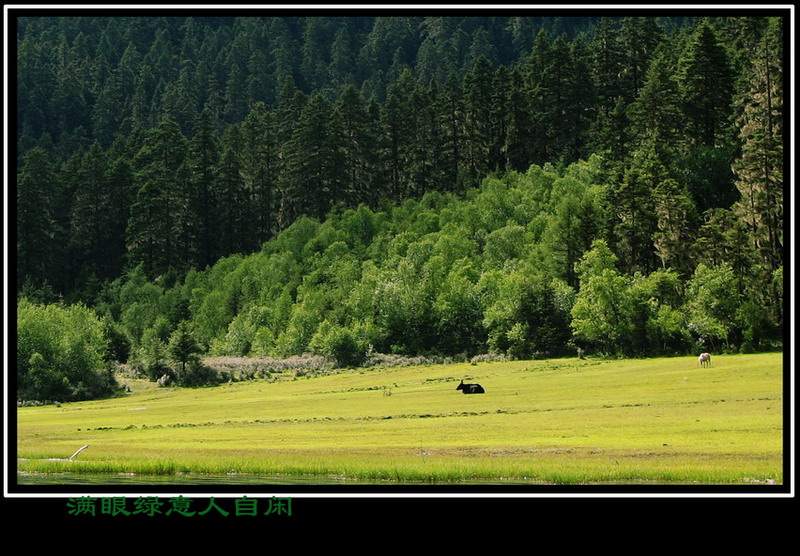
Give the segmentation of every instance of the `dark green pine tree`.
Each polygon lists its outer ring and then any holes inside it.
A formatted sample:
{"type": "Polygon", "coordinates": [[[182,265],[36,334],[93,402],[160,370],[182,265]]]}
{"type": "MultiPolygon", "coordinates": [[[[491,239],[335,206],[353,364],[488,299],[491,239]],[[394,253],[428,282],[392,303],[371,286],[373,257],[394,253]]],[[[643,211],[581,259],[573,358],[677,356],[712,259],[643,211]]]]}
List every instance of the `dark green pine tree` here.
{"type": "Polygon", "coordinates": [[[471,42],[465,62],[468,68],[474,66],[477,62],[479,58],[485,58],[491,67],[496,67],[499,63],[499,55],[496,48],[492,43],[490,39],[489,32],[484,28],[480,27],[473,32],[471,38],[471,42]]]}
{"type": "Polygon", "coordinates": [[[273,74],[277,85],[277,94],[281,95],[281,88],[287,79],[296,83],[300,76],[299,66],[302,59],[301,47],[286,22],[286,18],[280,17],[275,17],[270,20],[268,27],[269,47],[269,58],[274,62],[274,70],[273,74]]]}
{"type": "Polygon", "coordinates": [[[274,77],[271,73],[270,68],[270,62],[264,50],[260,49],[256,49],[251,55],[247,64],[246,90],[247,102],[247,106],[253,106],[259,102],[270,104],[274,102],[275,98],[274,83],[274,77]]]}
{"type": "Polygon", "coordinates": [[[292,139],[304,108],[308,102],[308,98],[297,87],[293,79],[288,75],[281,78],[278,91],[278,104],[275,114],[275,123],[277,134],[278,151],[277,156],[279,162],[276,203],[277,219],[277,230],[281,230],[289,226],[303,212],[300,205],[301,200],[298,196],[298,185],[289,179],[290,168],[294,163],[295,152],[292,143],[292,139]]]}
{"type": "Polygon", "coordinates": [[[125,181],[127,177],[120,168],[109,163],[108,157],[96,141],[88,150],[77,154],[74,170],[68,178],[72,180],[73,202],[70,217],[69,249],[71,274],[74,280],[73,287],[81,287],[91,280],[111,280],[118,276],[123,267],[125,250],[124,240],[128,206],[131,202],[129,184],[125,181]]]}
{"type": "Polygon", "coordinates": [[[402,16],[382,16],[374,18],[372,28],[365,38],[364,45],[359,52],[358,65],[362,70],[368,73],[389,69],[392,65],[398,63],[403,64],[409,61],[406,57],[411,52],[416,52],[415,43],[419,23],[417,18],[402,16]],[[403,52],[398,59],[398,51],[403,52]]]}
{"type": "Polygon", "coordinates": [[[176,65],[178,58],[175,54],[169,36],[169,26],[165,25],[162,27],[158,27],[155,36],[148,51],[144,57],[144,62],[157,70],[161,75],[170,76],[176,75],[178,69],[176,65]]]}
{"type": "Polygon", "coordinates": [[[444,41],[438,41],[434,38],[430,36],[426,36],[421,43],[417,56],[414,71],[417,78],[422,85],[428,85],[432,83],[443,85],[449,72],[454,70],[452,63],[448,63],[451,51],[448,47],[448,43],[444,41]]]}
{"type": "Polygon", "coordinates": [[[197,359],[202,350],[193,335],[188,321],[183,321],[178,326],[169,339],[167,347],[170,357],[181,364],[180,378],[185,381],[189,382],[186,378],[186,365],[197,359]]]}
{"type": "Polygon", "coordinates": [[[742,196],[736,207],[750,233],[752,243],[762,258],[764,265],[773,272],[783,264],[784,199],[783,102],[783,37],[782,20],[772,17],[755,53],[744,81],[744,92],[736,99],[740,114],[736,122],[741,143],[741,155],[733,166],[736,177],[735,185],[742,196]]]}
{"type": "Polygon", "coordinates": [[[615,252],[618,256],[621,269],[630,274],[638,271],[647,275],[658,267],[653,241],[657,225],[654,196],[658,186],[668,177],[657,145],[650,144],[632,155],[630,166],[625,172],[621,183],[612,185],[610,193],[612,210],[616,218],[616,222],[614,226],[615,252]]]}
{"type": "Polygon", "coordinates": [[[201,47],[204,30],[194,17],[187,17],[180,29],[183,37],[180,44],[181,58],[189,60],[196,61],[201,47]]]}
{"type": "Polygon", "coordinates": [[[465,169],[464,162],[465,158],[464,101],[461,83],[453,73],[450,76],[434,98],[434,110],[438,131],[436,135],[439,144],[437,169],[440,176],[438,188],[450,191],[461,191],[464,187],[465,181],[465,169]]]}
{"type": "Polygon", "coordinates": [[[645,81],[651,58],[663,37],[663,32],[654,18],[650,17],[626,17],[622,19],[619,31],[619,47],[622,58],[622,69],[620,74],[622,93],[628,103],[637,97],[645,81]]]}
{"type": "Polygon", "coordinates": [[[495,147],[499,131],[496,126],[496,96],[497,90],[495,81],[494,72],[487,58],[480,56],[466,75],[464,81],[465,137],[465,155],[469,182],[475,185],[493,169],[492,164],[498,162],[495,147]]]}
{"type": "Polygon", "coordinates": [[[715,146],[724,137],[728,120],[731,114],[731,106],[733,86],[733,77],[727,53],[708,24],[704,22],[699,25],[679,61],[678,76],[685,120],[684,132],[690,143],[690,147],[699,146],[715,146]]]}
{"type": "Polygon", "coordinates": [[[27,137],[34,138],[40,137],[43,132],[58,133],[53,124],[57,122],[52,111],[50,100],[57,82],[55,69],[56,65],[52,58],[54,54],[53,50],[48,47],[47,43],[38,41],[27,35],[18,42],[17,65],[17,107],[18,135],[23,139],[27,137]]]}
{"type": "Polygon", "coordinates": [[[529,52],[532,46],[532,41],[536,34],[535,23],[535,18],[516,16],[508,18],[507,27],[508,32],[511,38],[511,50],[516,53],[529,52]]]}
{"type": "Polygon", "coordinates": [[[331,48],[330,62],[326,71],[330,77],[330,86],[338,89],[344,87],[351,86],[355,87],[357,74],[356,57],[357,53],[355,49],[349,26],[345,24],[337,30],[331,48]]]}
{"type": "Polygon", "coordinates": [[[515,86],[515,71],[504,65],[500,65],[494,73],[493,98],[492,110],[495,123],[492,150],[492,167],[504,169],[508,166],[506,154],[506,139],[508,135],[508,128],[510,120],[511,102],[515,86]]]}
{"type": "Polygon", "coordinates": [[[130,100],[130,111],[132,122],[132,127],[137,127],[147,129],[156,125],[157,121],[153,108],[153,99],[156,89],[156,79],[149,65],[142,64],[134,83],[133,93],[130,100]]]}
{"type": "Polygon", "coordinates": [[[505,134],[503,150],[506,163],[506,169],[524,173],[529,167],[533,158],[530,147],[532,141],[531,132],[532,128],[530,110],[528,103],[528,99],[521,74],[517,68],[511,71],[509,89],[507,96],[505,134]]]}
{"type": "Polygon", "coordinates": [[[532,140],[530,144],[531,163],[542,164],[553,161],[552,155],[554,146],[552,138],[553,131],[549,126],[552,121],[551,76],[547,73],[554,63],[551,57],[550,37],[546,30],[541,30],[536,35],[533,48],[530,54],[524,62],[524,75],[530,110],[530,135],[532,140]]]}
{"type": "Polygon", "coordinates": [[[302,46],[303,55],[300,67],[304,82],[308,90],[315,91],[325,88],[328,84],[327,61],[329,57],[328,52],[331,39],[328,36],[328,30],[325,18],[313,17],[304,19],[304,24],[302,46]]]}
{"type": "Polygon", "coordinates": [[[636,99],[629,107],[627,113],[630,121],[631,137],[636,147],[654,141],[669,150],[677,151],[679,139],[682,135],[681,125],[682,119],[680,92],[674,74],[674,69],[670,64],[665,53],[661,52],[655,55],[647,71],[645,80],[636,99]]]}
{"type": "Polygon", "coordinates": [[[212,263],[219,254],[215,248],[218,211],[218,203],[214,197],[215,173],[219,158],[219,147],[215,130],[215,125],[209,110],[204,110],[197,118],[194,125],[193,136],[189,142],[186,162],[188,173],[189,207],[193,217],[193,227],[196,231],[197,264],[202,268],[212,263]]]}
{"type": "Polygon", "coordinates": [[[233,64],[227,77],[224,96],[224,108],[223,115],[225,123],[238,123],[242,121],[248,112],[248,101],[246,77],[238,64],[233,64]]]}
{"type": "Polygon", "coordinates": [[[594,38],[590,45],[591,59],[591,68],[594,87],[597,92],[597,116],[607,121],[616,107],[623,90],[621,78],[623,63],[623,56],[618,38],[619,32],[612,21],[604,16],[597,24],[594,30],[594,38]]]}
{"type": "Polygon", "coordinates": [[[216,171],[215,191],[213,196],[216,202],[215,207],[215,217],[217,226],[214,234],[215,250],[214,257],[221,257],[243,251],[243,242],[252,236],[252,232],[248,229],[251,224],[248,220],[247,203],[239,156],[241,142],[239,125],[234,124],[228,127],[223,135],[221,143],[222,147],[216,171]]]}
{"type": "Polygon", "coordinates": [[[163,94],[161,107],[162,113],[167,114],[178,123],[182,133],[186,134],[190,133],[200,110],[195,80],[196,68],[192,62],[187,60],[182,63],[177,79],[167,84],[163,94]]]}
{"type": "Polygon", "coordinates": [[[34,287],[40,287],[48,283],[52,286],[58,286],[53,280],[63,269],[56,266],[56,252],[64,237],[59,228],[54,214],[58,208],[54,203],[60,198],[58,181],[52,165],[52,156],[42,148],[37,147],[28,151],[24,156],[17,182],[17,203],[16,207],[17,225],[17,266],[18,288],[27,285],[34,287]]]}
{"type": "Polygon", "coordinates": [[[586,85],[591,81],[587,60],[588,54],[584,53],[580,44],[573,44],[564,33],[551,42],[546,31],[540,31],[536,37],[533,49],[526,63],[526,84],[530,95],[532,154],[532,162],[538,164],[561,161],[570,162],[579,156],[587,139],[589,123],[588,116],[592,103],[592,90],[586,85]]]}
{"type": "Polygon", "coordinates": [[[444,146],[439,137],[433,96],[434,90],[415,85],[408,100],[413,119],[412,127],[413,131],[407,151],[408,158],[406,163],[410,187],[406,190],[410,196],[418,198],[428,191],[434,190],[441,187],[439,165],[442,161],[441,152],[444,146]]]}
{"type": "Polygon", "coordinates": [[[339,134],[333,114],[333,105],[320,94],[314,94],[302,110],[287,145],[287,155],[283,189],[286,214],[286,221],[291,222],[300,214],[323,219],[337,203],[345,201],[343,193],[345,180],[343,160],[339,148],[339,134]]]}
{"type": "Polygon", "coordinates": [[[686,187],[679,184],[674,179],[668,178],[657,185],[653,198],[657,222],[657,230],[654,234],[653,240],[657,255],[661,261],[662,267],[674,270],[685,279],[691,275],[695,266],[695,262],[692,257],[691,247],[694,242],[695,229],[698,218],[694,204],[686,187]]]}
{"type": "Polygon", "coordinates": [[[576,265],[583,254],[591,248],[592,241],[597,238],[598,228],[596,209],[595,205],[589,196],[580,196],[569,194],[557,201],[551,220],[546,241],[550,246],[552,253],[551,257],[559,274],[571,287],[575,288],[579,286],[576,265]]]}
{"type": "Polygon", "coordinates": [[[100,141],[102,146],[107,146],[117,134],[129,132],[134,122],[132,118],[134,107],[141,111],[141,106],[134,105],[135,94],[142,70],[142,59],[134,44],[128,44],[117,66],[109,69],[109,74],[98,93],[92,112],[92,121],[94,136],[100,141]]]}
{"type": "Polygon", "coordinates": [[[401,200],[412,194],[415,188],[412,182],[409,166],[415,131],[415,118],[411,101],[411,96],[417,85],[409,70],[405,70],[401,75],[389,88],[386,101],[381,105],[380,123],[382,156],[381,163],[387,184],[387,192],[390,198],[401,200]]]}
{"type": "Polygon", "coordinates": [[[604,154],[610,164],[621,165],[629,155],[630,127],[624,100],[620,97],[615,108],[606,115],[601,112],[591,126],[588,143],[590,151],[604,154]]]}
{"type": "Polygon", "coordinates": [[[183,271],[187,269],[189,262],[184,242],[185,232],[188,228],[188,200],[185,194],[185,162],[187,142],[175,121],[166,116],[157,128],[152,129],[147,133],[142,147],[134,158],[134,184],[137,191],[131,210],[126,236],[129,259],[132,266],[141,265],[145,275],[152,279],[165,273],[171,268],[183,271]]]}
{"type": "Polygon", "coordinates": [[[587,146],[590,138],[589,133],[595,115],[596,93],[592,85],[589,53],[586,46],[582,40],[576,39],[569,43],[567,54],[564,59],[566,68],[561,87],[564,93],[560,102],[561,106],[558,111],[561,115],[555,123],[557,131],[556,135],[560,148],[560,157],[566,163],[571,163],[590,153],[587,146]]]}
{"type": "MultiPolygon", "coordinates": [[[[695,240],[691,248],[692,254],[696,263],[701,262],[707,266],[712,267],[726,264],[730,265],[736,276],[739,291],[744,292],[748,284],[752,284],[754,275],[758,270],[758,254],[749,239],[749,233],[746,225],[731,209],[713,208],[706,211],[702,216],[701,223],[697,231],[695,240]]],[[[765,288],[761,294],[767,293],[765,288]]]]}
{"type": "Polygon", "coordinates": [[[344,188],[345,197],[348,205],[353,206],[364,203],[373,207],[378,200],[374,196],[377,173],[377,138],[374,133],[375,125],[368,108],[362,97],[353,86],[346,86],[336,105],[336,114],[341,132],[341,150],[343,158],[346,181],[344,188]]]}
{"type": "Polygon", "coordinates": [[[90,119],[87,112],[88,105],[87,98],[90,92],[79,73],[78,61],[73,59],[71,51],[66,44],[66,38],[62,38],[62,43],[59,49],[59,66],[56,74],[57,78],[52,98],[50,102],[57,119],[59,133],[70,133],[80,126],[90,127],[90,119]]]}
{"type": "Polygon", "coordinates": [[[241,126],[241,139],[240,170],[244,187],[250,200],[248,208],[253,231],[249,238],[244,238],[247,252],[255,250],[265,241],[271,238],[277,230],[276,192],[280,174],[280,166],[277,122],[276,111],[268,109],[264,103],[256,103],[241,126]]]}

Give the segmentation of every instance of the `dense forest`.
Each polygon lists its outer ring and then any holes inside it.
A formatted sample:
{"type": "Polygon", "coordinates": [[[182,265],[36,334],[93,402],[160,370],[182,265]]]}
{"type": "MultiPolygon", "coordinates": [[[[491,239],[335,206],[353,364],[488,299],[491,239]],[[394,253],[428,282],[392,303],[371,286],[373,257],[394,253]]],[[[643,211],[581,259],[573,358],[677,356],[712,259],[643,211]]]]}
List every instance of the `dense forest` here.
{"type": "Polygon", "coordinates": [[[25,400],[88,397],[108,391],[111,365],[124,362],[155,379],[171,375],[189,384],[210,373],[198,361],[201,354],[271,357],[319,354],[344,365],[358,365],[371,353],[473,357],[489,353],[522,358],[591,352],[632,356],[683,353],[696,349],[742,351],[780,348],[783,335],[784,18],[780,14],[730,17],[476,17],[394,15],[381,17],[19,17],[16,32],[18,395],[25,400]]]}

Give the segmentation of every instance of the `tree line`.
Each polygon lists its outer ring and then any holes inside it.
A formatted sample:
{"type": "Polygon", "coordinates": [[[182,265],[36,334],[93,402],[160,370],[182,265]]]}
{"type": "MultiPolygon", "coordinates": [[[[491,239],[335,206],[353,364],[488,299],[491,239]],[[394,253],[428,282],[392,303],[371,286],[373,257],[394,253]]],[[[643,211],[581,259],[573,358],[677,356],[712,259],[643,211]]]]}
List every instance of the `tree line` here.
{"type": "Polygon", "coordinates": [[[473,353],[490,350],[521,357],[581,348],[635,354],[674,353],[702,343],[730,349],[774,347],[782,331],[783,197],[783,20],[778,17],[722,17],[681,22],[643,17],[548,23],[531,18],[237,18],[234,23],[184,17],[125,24],[116,20],[28,21],[18,27],[18,294],[40,302],[82,300],[110,319],[136,354],[189,325],[203,351],[270,355],[374,349],[400,353],[473,353]]]}

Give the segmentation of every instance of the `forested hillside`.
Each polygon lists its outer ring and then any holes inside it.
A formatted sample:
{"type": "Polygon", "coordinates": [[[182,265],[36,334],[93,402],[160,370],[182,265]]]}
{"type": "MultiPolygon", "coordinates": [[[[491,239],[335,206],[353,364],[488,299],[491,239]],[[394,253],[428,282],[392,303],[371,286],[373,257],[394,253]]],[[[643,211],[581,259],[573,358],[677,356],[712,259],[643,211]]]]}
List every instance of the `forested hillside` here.
{"type": "MultiPolygon", "coordinates": [[[[17,292],[26,310],[54,302],[86,304],[102,319],[107,359],[160,365],[184,343],[188,352],[277,357],[317,352],[354,365],[370,350],[383,353],[469,355],[492,352],[514,357],[575,353],[577,348],[632,355],[684,352],[691,349],[762,350],[780,345],[783,327],[783,110],[784,20],[779,17],[317,17],[29,17],[17,21],[17,292]]],[[[18,378],[25,385],[35,351],[18,350],[18,378]]]]}

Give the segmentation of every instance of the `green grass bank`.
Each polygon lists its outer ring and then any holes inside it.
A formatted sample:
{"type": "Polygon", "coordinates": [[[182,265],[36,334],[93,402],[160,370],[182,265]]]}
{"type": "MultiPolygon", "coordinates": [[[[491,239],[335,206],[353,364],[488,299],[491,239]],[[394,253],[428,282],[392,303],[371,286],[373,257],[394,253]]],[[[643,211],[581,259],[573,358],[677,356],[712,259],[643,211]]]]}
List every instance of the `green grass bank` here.
{"type": "Polygon", "coordinates": [[[250,381],[205,388],[162,388],[144,381],[129,381],[131,392],[119,398],[18,409],[18,473],[187,473],[296,474],[364,480],[451,482],[507,479],[545,484],[758,484],[783,482],[783,354],[766,354],[714,356],[712,368],[699,368],[695,357],[612,360],[562,359],[346,370],[317,377],[286,377],[274,382],[250,381]],[[461,379],[482,383],[487,393],[467,396],[455,389],[461,379]],[[83,445],[90,446],[71,461],[64,461],[83,445]]]}

